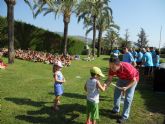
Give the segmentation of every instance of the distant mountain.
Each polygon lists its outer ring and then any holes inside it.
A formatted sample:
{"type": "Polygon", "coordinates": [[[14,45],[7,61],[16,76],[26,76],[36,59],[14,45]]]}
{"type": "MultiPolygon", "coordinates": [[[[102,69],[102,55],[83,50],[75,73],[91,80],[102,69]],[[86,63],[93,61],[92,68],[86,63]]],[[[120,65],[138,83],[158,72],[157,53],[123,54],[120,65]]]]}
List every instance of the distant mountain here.
{"type": "MultiPolygon", "coordinates": [[[[69,35],[69,37],[71,37],[82,40],[83,41],[86,43],[86,38],[82,36],[77,35],[73,36],[75,35],[69,35]]],[[[91,44],[92,43],[92,39],[91,38],[87,38],[88,44],[91,44]]],[[[60,35],[61,36],[63,36],[63,32],[54,32],[60,35]]]]}
{"type": "Polygon", "coordinates": [[[75,37],[73,38],[79,39],[85,42],[87,41],[85,40],[87,40],[89,45],[90,44],[92,43],[92,39],[91,38],[87,38],[87,39],[85,37],[81,36],[69,36],[71,37],[75,37]]]}

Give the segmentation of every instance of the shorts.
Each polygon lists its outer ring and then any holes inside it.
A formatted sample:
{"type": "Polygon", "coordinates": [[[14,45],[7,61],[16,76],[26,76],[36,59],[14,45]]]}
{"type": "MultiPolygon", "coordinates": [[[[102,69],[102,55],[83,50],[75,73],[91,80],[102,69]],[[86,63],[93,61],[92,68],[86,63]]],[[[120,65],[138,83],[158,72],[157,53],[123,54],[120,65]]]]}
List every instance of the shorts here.
{"type": "Polygon", "coordinates": [[[90,119],[93,120],[99,119],[99,108],[98,103],[90,102],[92,101],[87,100],[87,116],[89,112],[90,119]]]}
{"type": "Polygon", "coordinates": [[[144,75],[152,75],[153,71],[153,66],[146,66],[144,70],[144,75]]]}
{"type": "Polygon", "coordinates": [[[57,96],[61,96],[63,93],[63,85],[59,83],[54,83],[54,95],[57,96]]]}

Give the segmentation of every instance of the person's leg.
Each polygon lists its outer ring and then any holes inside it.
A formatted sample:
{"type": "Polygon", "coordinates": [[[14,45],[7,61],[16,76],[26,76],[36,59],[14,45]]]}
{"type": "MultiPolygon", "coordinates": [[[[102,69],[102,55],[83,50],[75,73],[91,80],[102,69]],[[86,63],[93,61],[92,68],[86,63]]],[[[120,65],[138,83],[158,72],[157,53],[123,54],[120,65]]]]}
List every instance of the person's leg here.
{"type": "Polygon", "coordinates": [[[98,103],[94,103],[92,104],[91,115],[91,121],[92,119],[91,124],[96,124],[96,120],[99,119],[99,107],[98,103]]]}
{"type": "Polygon", "coordinates": [[[56,110],[60,109],[58,108],[58,104],[60,100],[60,96],[56,96],[54,102],[54,106],[52,107],[56,110]]]}
{"type": "Polygon", "coordinates": [[[124,104],[122,116],[123,117],[121,118],[128,119],[130,111],[131,104],[133,99],[134,93],[137,83],[136,84],[127,90],[126,93],[124,104]]]}
{"type": "Polygon", "coordinates": [[[90,124],[91,122],[90,118],[91,112],[91,106],[90,101],[87,100],[87,104],[86,111],[87,115],[86,124],[90,124]]]}
{"type": "Polygon", "coordinates": [[[87,117],[86,124],[90,124],[91,122],[90,117],[90,113],[87,113],[87,117]]]}
{"type": "Polygon", "coordinates": [[[92,124],[96,124],[96,120],[92,120],[92,124]]]}
{"type": "MultiPolygon", "coordinates": [[[[115,88],[114,95],[114,106],[113,111],[115,112],[119,112],[120,110],[120,106],[121,94],[121,90],[120,90],[117,88],[115,88]]],[[[120,85],[122,81],[122,80],[119,79],[117,82],[117,86],[121,86],[120,85]]]]}

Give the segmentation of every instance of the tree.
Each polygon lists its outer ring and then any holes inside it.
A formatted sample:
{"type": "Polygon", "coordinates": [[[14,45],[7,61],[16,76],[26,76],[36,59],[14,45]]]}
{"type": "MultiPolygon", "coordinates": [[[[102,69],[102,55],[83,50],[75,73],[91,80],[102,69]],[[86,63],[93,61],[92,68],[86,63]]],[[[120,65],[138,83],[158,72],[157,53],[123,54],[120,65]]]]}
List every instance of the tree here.
{"type": "Polygon", "coordinates": [[[125,36],[125,43],[124,47],[131,47],[131,41],[129,41],[129,34],[128,29],[124,30],[126,31],[125,36]]]}
{"type": "Polygon", "coordinates": [[[137,36],[139,37],[137,43],[134,44],[139,48],[144,48],[148,46],[148,42],[146,34],[143,28],[142,27],[140,32],[137,36]]]}
{"type": "Polygon", "coordinates": [[[107,32],[105,36],[105,40],[106,44],[110,49],[111,52],[115,44],[117,44],[118,38],[119,36],[117,35],[119,35],[117,31],[116,31],[112,28],[110,28],[107,32]]]}
{"type": "Polygon", "coordinates": [[[44,12],[44,16],[48,14],[53,12],[54,14],[55,12],[55,18],[57,14],[58,16],[58,14],[63,16],[64,28],[64,36],[63,43],[64,45],[63,52],[65,56],[67,53],[67,47],[68,31],[68,25],[70,22],[71,15],[74,11],[75,7],[77,3],[77,0],[35,0],[34,3],[33,8],[32,6],[29,1],[30,0],[25,0],[25,1],[30,7],[33,11],[33,14],[35,18],[39,13],[44,12]]]}
{"type": "Polygon", "coordinates": [[[0,46],[2,47],[6,47],[7,39],[8,39],[7,30],[7,19],[5,18],[4,20],[4,18],[0,16],[0,46]]]}
{"type": "Polygon", "coordinates": [[[5,1],[7,5],[7,14],[8,28],[8,63],[10,64],[14,63],[15,54],[14,49],[14,6],[16,2],[15,0],[5,0],[5,1]]]}
{"type": "MultiPolygon", "coordinates": [[[[102,36],[103,32],[107,30],[107,29],[112,27],[115,28],[119,29],[119,27],[113,23],[112,16],[112,12],[111,7],[110,9],[107,3],[105,7],[104,5],[104,8],[100,9],[100,12],[97,19],[96,20],[96,28],[98,31],[98,35],[97,50],[97,57],[99,57],[101,52],[101,48],[102,36]]],[[[87,33],[88,34],[92,29],[93,31],[93,28],[92,23],[90,23],[88,24],[87,22],[86,27],[92,26],[87,30],[86,34],[87,33]]]]}
{"type": "Polygon", "coordinates": [[[92,24],[93,35],[92,50],[92,55],[95,56],[95,49],[94,51],[95,47],[96,33],[96,25],[97,19],[102,11],[100,11],[108,7],[108,1],[110,0],[99,0],[95,1],[91,0],[87,0],[85,1],[81,1],[77,9],[78,21],[79,22],[82,18],[84,21],[85,26],[87,24],[92,24]]]}
{"type": "Polygon", "coordinates": [[[102,35],[104,31],[105,31],[109,28],[115,25],[110,24],[114,21],[112,21],[112,12],[111,8],[108,7],[108,5],[102,9],[102,13],[101,11],[99,17],[97,20],[97,24],[96,25],[98,32],[98,43],[97,47],[98,45],[97,56],[98,58],[100,56],[101,48],[102,35]]]}

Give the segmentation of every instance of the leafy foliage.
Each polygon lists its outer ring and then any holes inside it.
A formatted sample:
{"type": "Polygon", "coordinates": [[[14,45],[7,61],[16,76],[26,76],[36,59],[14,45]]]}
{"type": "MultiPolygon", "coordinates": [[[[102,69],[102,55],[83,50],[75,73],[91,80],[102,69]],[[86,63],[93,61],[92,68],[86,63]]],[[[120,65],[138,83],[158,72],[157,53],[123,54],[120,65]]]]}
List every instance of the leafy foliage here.
{"type": "Polygon", "coordinates": [[[65,56],[67,52],[67,48],[68,32],[68,25],[70,21],[71,14],[74,12],[75,8],[75,7],[77,4],[77,0],[33,0],[33,2],[32,2],[29,0],[24,0],[29,6],[32,11],[34,17],[36,18],[38,14],[43,13],[44,16],[50,13],[54,13],[56,18],[56,15],[61,15],[63,16],[64,28],[63,45],[64,43],[63,52],[65,56]]]}
{"type": "Polygon", "coordinates": [[[3,18],[0,16],[0,46],[5,46],[5,44],[7,48],[7,43],[6,45],[7,39],[7,20],[3,18]]]}
{"type": "Polygon", "coordinates": [[[139,34],[138,35],[139,38],[138,39],[137,43],[134,44],[139,48],[144,48],[148,46],[148,42],[146,34],[143,28],[141,28],[141,30],[139,34]]]}
{"type": "Polygon", "coordinates": [[[78,43],[74,38],[69,38],[68,43],[68,53],[73,55],[78,54],[82,54],[82,52],[84,49],[85,43],[83,41],[79,40],[78,39],[78,43]]]}
{"type": "MultiPolygon", "coordinates": [[[[17,21],[15,21],[15,47],[16,49],[20,48],[23,49],[27,49],[29,48],[33,50],[49,52],[54,53],[61,53],[62,51],[62,43],[63,37],[62,37],[58,34],[45,30],[36,27],[32,25],[17,21]]],[[[67,47],[69,48],[69,53],[72,54],[80,54],[82,51],[84,47],[84,43],[78,39],[76,38],[69,38],[69,42],[67,47]]],[[[7,29],[6,18],[0,17],[0,43],[1,47],[7,47],[8,43],[7,42],[7,33],[6,35],[7,29]]]]}

